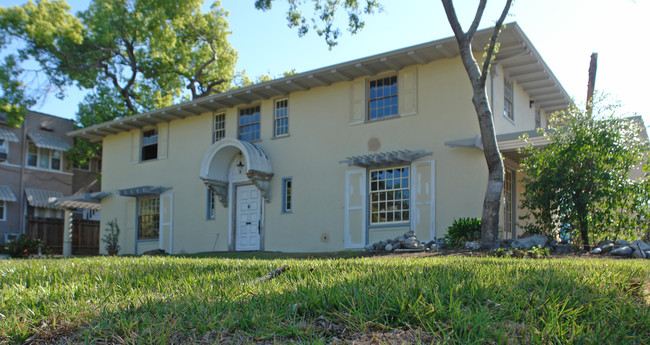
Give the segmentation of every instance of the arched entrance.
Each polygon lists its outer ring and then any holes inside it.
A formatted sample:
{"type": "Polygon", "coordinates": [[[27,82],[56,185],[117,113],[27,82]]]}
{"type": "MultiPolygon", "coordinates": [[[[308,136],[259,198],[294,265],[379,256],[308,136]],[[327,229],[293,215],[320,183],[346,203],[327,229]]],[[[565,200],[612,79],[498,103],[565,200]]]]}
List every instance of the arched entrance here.
{"type": "Polygon", "coordinates": [[[230,208],[229,217],[229,225],[230,231],[229,246],[230,250],[258,250],[263,249],[263,229],[264,201],[270,202],[270,181],[273,176],[271,162],[268,155],[257,145],[232,138],[225,138],[212,145],[205,154],[200,171],[200,177],[208,187],[214,191],[220,203],[225,207],[230,208]]]}

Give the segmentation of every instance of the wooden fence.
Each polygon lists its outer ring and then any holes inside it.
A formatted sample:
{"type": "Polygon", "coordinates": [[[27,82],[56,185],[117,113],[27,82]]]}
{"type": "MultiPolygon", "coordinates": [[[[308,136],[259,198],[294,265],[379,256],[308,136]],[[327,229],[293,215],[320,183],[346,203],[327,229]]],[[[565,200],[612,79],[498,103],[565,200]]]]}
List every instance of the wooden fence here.
{"type": "MultiPolygon", "coordinates": [[[[44,245],[51,249],[54,254],[62,254],[63,250],[63,237],[64,223],[62,219],[26,216],[26,236],[35,239],[40,239],[44,245]]],[[[78,219],[73,219],[72,255],[99,255],[99,221],[95,221],[78,219]]]]}

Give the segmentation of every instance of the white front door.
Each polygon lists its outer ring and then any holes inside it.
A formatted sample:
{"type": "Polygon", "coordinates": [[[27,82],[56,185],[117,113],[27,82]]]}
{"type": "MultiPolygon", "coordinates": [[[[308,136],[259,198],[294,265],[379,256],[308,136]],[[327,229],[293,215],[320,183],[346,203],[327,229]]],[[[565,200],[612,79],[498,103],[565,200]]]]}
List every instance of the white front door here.
{"type": "Polygon", "coordinates": [[[253,185],[237,186],[236,199],[236,220],[235,224],[236,240],[236,251],[260,250],[261,204],[261,195],[259,190],[253,185]]]}

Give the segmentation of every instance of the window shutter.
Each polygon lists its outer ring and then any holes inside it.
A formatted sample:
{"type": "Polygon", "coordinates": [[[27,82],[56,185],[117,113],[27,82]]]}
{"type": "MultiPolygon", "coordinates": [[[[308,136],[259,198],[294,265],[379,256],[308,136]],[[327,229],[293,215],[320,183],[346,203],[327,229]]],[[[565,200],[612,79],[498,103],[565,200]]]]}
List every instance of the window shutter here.
{"type": "Polygon", "coordinates": [[[412,115],[417,113],[417,67],[404,69],[399,73],[398,77],[399,99],[399,109],[400,115],[412,115]]]}
{"type": "Polygon", "coordinates": [[[425,241],[431,240],[436,236],[435,229],[435,160],[413,163],[412,185],[412,195],[414,195],[413,206],[415,208],[412,213],[415,215],[411,218],[411,226],[416,232],[418,239],[425,241]]]}
{"type": "Polygon", "coordinates": [[[135,130],[131,131],[131,163],[138,163],[140,159],[140,151],[141,147],[140,138],[140,131],[138,130],[135,130]]]}
{"type": "Polygon", "coordinates": [[[346,171],[345,184],[345,248],[364,248],[366,240],[366,203],[367,198],[366,183],[366,169],[354,169],[346,171]]]}
{"type": "Polygon", "coordinates": [[[168,154],[168,139],[169,123],[159,123],[158,126],[158,159],[167,158],[168,154]]]}
{"type": "Polygon", "coordinates": [[[350,87],[351,99],[350,113],[350,117],[349,124],[352,125],[362,123],[365,121],[365,104],[366,100],[365,83],[365,79],[360,79],[353,82],[350,87]]]}
{"type": "Polygon", "coordinates": [[[172,254],[173,236],[173,193],[169,192],[170,193],[164,193],[160,195],[160,211],[159,234],[159,248],[166,251],[167,253],[172,254]]]}

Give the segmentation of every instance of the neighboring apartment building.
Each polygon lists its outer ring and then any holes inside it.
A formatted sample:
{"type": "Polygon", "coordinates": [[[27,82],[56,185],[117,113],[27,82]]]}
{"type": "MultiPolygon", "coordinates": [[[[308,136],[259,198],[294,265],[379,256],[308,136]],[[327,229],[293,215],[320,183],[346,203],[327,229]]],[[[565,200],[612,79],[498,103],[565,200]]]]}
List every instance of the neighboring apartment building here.
{"type": "MultiPolygon", "coordinates": [[[[454,38],[448,38],[318,69],[71,132],[75,136],[103,142],[103,190],[101,228],[115,218],[122,230],[120,239],[121,253],[140,253],[159,248],[172,253],[237,250],[294,251],[334,251],[358,247],[414,230],[420,240],[442,237],[453,220],[460,217],[480,217],[487,177],[475,111],[471,101],[472,93],[454,38]]],[[[548,113],[568,107],[570,98],[516,22],[502,30],[499,51],[487,82],[496,130],[507,170],[501,225],[502,237],[516,237],[517,203],[521,187],[517,180],[519,134],[530,133],[534,144],[543,145],[543,138],[535,136],[535,128],[546,126],[548,113]]],[[[478,31],[473,47],[485,47],[490,31],[478,31]]]]}
{"type": "MultiPolygon", "coordinates": [[[[8,127],[4,113],[0,115],[0,242],[5,242],[24,232],[28,219],[56,219],[64,217],[62,207],[51,204],[52,198],[59,198],[73,194],[98,191],[100,187],[96,179],[98,161],[93,161],[92,167],[71,167],[66,160],[65,153],[73,144],[73,139],[65,134],[75,128],[72,120],[32,111],[28,111],[22,126],[18,128],[8,127]]],[[[86,211],[86,218],[94,216],[86,211]]]]}

